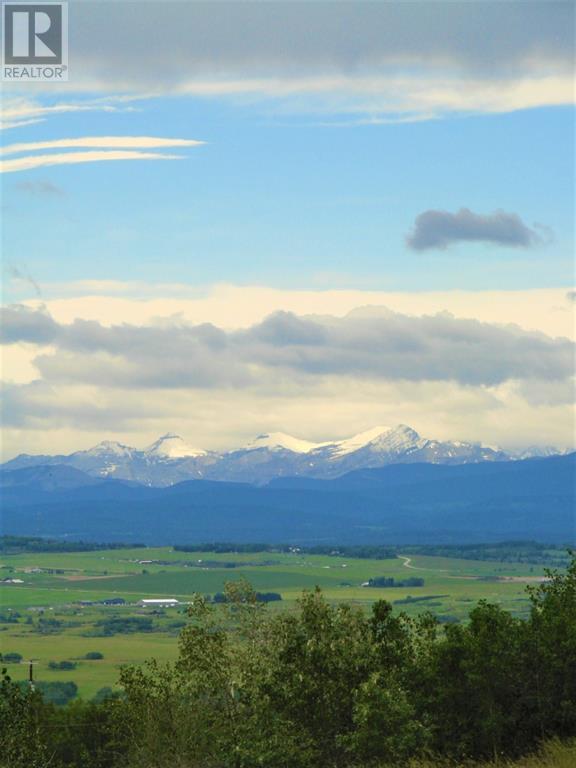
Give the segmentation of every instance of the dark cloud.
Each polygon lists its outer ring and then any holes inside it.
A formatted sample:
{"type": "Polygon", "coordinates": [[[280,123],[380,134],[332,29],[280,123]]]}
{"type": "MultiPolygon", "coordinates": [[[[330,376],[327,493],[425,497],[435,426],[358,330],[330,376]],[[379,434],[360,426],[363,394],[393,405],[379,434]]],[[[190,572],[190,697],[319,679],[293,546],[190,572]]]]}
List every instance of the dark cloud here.
{"type": "MultiPolygon", "coordinates": [[[[447,114],[497,112],[572,103],[574,4],[567,2],[447,1],[393,2],[173,2],[83,2],[76,0],[70,46],[75,71],[71,91],[103,92],[131,100],[171,94],[232,99],[241,103],[271,102],[273,112],[321,114],[334,125],[380,124],[432,119],[447,114]]],[[[32,108],[12,111],[11,124],[47,116],[32,108]]],[[[95,103],[79,102],[75,107],[93,109],[95,103]]]]}
{"type": "Polygon", "coordinates": [[[535,62],[564,66],[569,72],[574,52],[573,29],[574,8],[570,2],[431,2],[427,1],[404,3],[296,3],[292,2],[256,3],[225,2],[115,3],[75,3],[71,56],[75,62],[75,77],[113,74],[115,80],[165,81],[174,85],[186,78],[224,75],[228,78],[326,72],[357,73],[362,70],[373,71],[390,64],[453,66],[485,72],[516,72],[535,62]]]}
{"type": "Polygon", "coordinates": [[[283,311],[246,330],[227,332],[212,325],[146,326],[121,325],[105,327],[96,322],[78,321],[68,325],[57,324],[47,313],[17,306],[5,309],[4,343],[23,341],[55,347],[56,352],[39,354],[34,362],[46,383],[79,383],[107,387],[134,388],[264,388],[275,382],[305,378],[310,385],[318,377],[341,377],[364,380],[453,381],[472,386],[492,386],[513,379],[565,380],[573,374],[574,344],[564,339],[552,339],[542,334],[526,332],[515,326],[499,326],[472,320],[458,319],[447,313],[417,318],[392,312],[349,315],[345,318],[325,317],[299,317],[283,311]]]}
{"type": "Polygon", "coordinates": [[[407,245],[413,250],[445,249],[456,242],[484,242],[497,244],[506,247],[529,248],[545,242],[537,232],[529,228],[516,213],[510,213],[500,210],[485,215],[477,214],[466,208],[462,208],[456,213],[439,210],[427,210],[417,216],[413,230],[406,238],[407,245]]]}
{"type": "Polygon", "coordinates": [[[63,396],[60,390],[42,381],[34,381],[26,384],[0,383],[0,420],[5,429],[13,427],[46,430],[52,430],[56,423],[61,429],[64,425],[73,429],[88,430],[115,429],[141,427],[147,420],[169,412],[161,403],[155,402],[153,414],[148,403],[128,395],[119,399],[100,397],[95,404],[85,397],[75,399],[63,396]]]}
{"type": "Polygon", "coordinates": [[[12,305],[0,309],[0,343],[9,345],[14,343],[27,342],[39,345],[47,345],[53,342],[60,332],[60,327],[45,310],[33,310],[24,305],[12,305]]]}

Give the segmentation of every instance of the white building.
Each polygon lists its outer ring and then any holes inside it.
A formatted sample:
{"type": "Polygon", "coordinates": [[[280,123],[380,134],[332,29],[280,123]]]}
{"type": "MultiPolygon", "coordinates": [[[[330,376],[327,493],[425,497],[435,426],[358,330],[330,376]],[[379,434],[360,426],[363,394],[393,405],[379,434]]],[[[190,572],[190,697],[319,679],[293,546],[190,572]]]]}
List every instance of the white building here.
{"type": "Polygon", "coordinates": [[[158,599],[144,599],[138,602],[140,606],[147,607],[174,607],[179,605],[179,600],[172,598],[160,598],[158,599]]]}

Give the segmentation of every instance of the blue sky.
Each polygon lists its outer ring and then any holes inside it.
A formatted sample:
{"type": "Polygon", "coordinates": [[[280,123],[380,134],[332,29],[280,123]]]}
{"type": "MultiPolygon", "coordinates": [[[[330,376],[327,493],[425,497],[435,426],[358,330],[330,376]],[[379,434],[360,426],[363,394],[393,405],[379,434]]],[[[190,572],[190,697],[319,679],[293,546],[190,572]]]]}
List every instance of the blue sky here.
{"type": "MultiPolygon", "coordinates": [[[[228,105],[218,101],[171,98],[140,102],[132,112],[90,115],[90,134],[104,135],[154,135],[201,139],[207,145],[180,151],[181,160],[162,163],[105,163],[12,174],[5,183],[5,262],[23,261],[39,282],[87,279],[130,280],[136,272],[145,281],[262,283],[289,288],[375,287],[399,290],[521,288],[571,286],[573,273],[573,124],[570,107],[526,110],[502,115],[461,116],[409,124],[347,126],[323,125],[316,115],[268,115],[265,108],[228,105]],[[419,212],[431,208],[455,210],[462,206],[487,213],[497,208],[518,212],[526,223],[539,223],[553,230],[553,242],[529,252],[482,243],[463,244],[443,253],[412,253],[403,241],[419,212]],[[35,195],[20,186],[23,178],[47,178],[62,194],[35,195]],[[35,227],[25,226],[33,218],[35,227]]],[[[10,140],[35,141],[86,135],[87,116],[81,113],[54,117],[49,122],[13,130],[10,140]]]]}
{"type": "Polygon", "coordinates": [[[476,440],[513,447],[541,444],[574,445],[574,52],[572,3],[235,3],[103,3],[71,2],[69,83],[9,86],[3,89],[2,230],[4,453],[70,451],[109,437],[142,446],[164,431],[178,432],[196,446],[219,449],[237,445],[264,431],[284,431],[311,440],[337,439],[383,424],[407,423],[428,437],[476,440]]]}

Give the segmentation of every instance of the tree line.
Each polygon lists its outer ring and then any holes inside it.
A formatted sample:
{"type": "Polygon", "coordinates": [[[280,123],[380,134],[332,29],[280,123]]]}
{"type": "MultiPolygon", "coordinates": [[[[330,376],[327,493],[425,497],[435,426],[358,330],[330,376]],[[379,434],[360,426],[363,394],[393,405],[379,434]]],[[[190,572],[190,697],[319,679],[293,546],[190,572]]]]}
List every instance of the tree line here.
{"type": "MultiPolygon", "coordinates": [[[[284,553],[297,552],[313,555],[325,555],[365,559],[393,559],[403,553],[500,562],[519,562],[553,566],[563,565],[567,562],[565,546],[531,541],[510,541],[489,543],[432,545],[422,544],[393,545],[371,544],[337,545],[308,545],[251,543],[207,542],[196,544],[175,544],[172,549],[177,552],[211,552],[220,554],[233,553],[284,553]]],[[[102,543],[49,539],[40,537],[1,535],[0,540],[0,553],[9,554],[52,552],[86,552],[117,549],[146,549],[147,545],[140,543],[102,543]]],[[[219,567],[235,567],[237,562],[224,563],[217,561],[219,567]]]]}
{"type": "Polygon", "coordinates": [[[411,760],[429,757],[461,765],[470,760],[496,760],[523,755],[550,738],[570,739],[576,736],[576,558],[565,572],[550,572],[547,582],[528,588],[532,608],[528,620],[519,618],[484,600],[472,610],[468,623],[440,626],[429,613],[415,618],[394,611],[386,601],[375,602],[370,613],[349,605],[329,603],[319,590],[303,594],[296,609],[270,613],[247,582],[229,582],[224,603],[214,605],[199,595],[190,607],[188,623],[179,636],[179,656],[174,664],[151,661],[142,666],[123,668],[120,677],[121,693],[97,703],[74,702],[64,708],[46,704],[37,691],[23,690],[5,675],[0,688],[0,765],[8,768],[255,768],[356,768],[409,765],[411,760]]]}

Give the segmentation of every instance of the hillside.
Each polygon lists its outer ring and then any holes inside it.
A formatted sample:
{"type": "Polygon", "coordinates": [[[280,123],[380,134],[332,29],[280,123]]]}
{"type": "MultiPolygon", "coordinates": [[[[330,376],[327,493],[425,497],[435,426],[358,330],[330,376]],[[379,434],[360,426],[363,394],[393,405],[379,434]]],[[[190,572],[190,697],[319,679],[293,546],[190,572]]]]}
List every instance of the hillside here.
{"type": "Polygon", "coordinates": [[[396,465],[352,472],[334,480],[288,479],[274,481],[267,486],[195,480],[160,488],[113,480],[98,480],[61,466],[4,472],[0,475],[4,533],[114,541],[136,541],[160,543],[214,541],[264,541],[342,543],[380,542],[441,543],[531,538],[556,543],[575,541],[575,499],[574,476],[576,454],[550,458],[450,466],[426,464],[396,465]]]}

